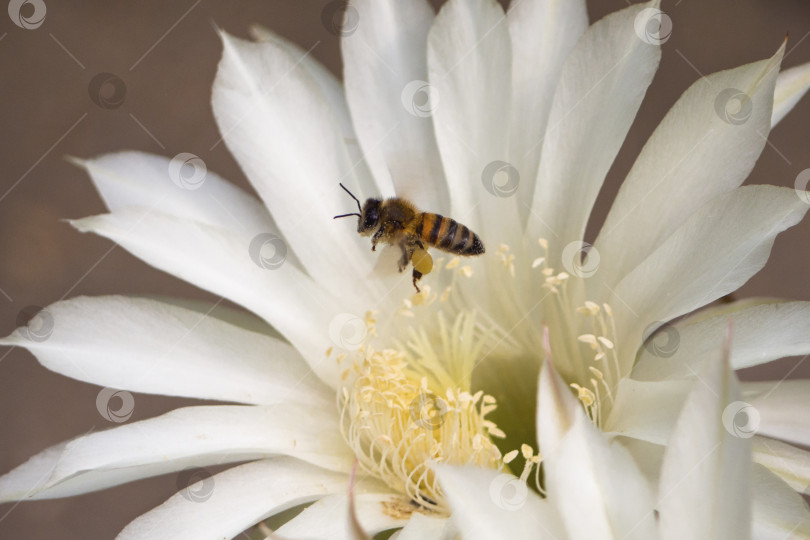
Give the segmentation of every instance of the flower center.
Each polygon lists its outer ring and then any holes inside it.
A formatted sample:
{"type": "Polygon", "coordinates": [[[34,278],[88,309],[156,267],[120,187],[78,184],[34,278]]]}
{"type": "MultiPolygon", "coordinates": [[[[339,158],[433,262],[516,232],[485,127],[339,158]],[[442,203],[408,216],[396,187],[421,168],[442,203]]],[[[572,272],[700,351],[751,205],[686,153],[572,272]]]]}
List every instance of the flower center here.
{"type": "Polygon", "coordinates": [[[471,373],[483,341],[476,338],[475,315],[460,314],[451,326],[439,315],[439,340],[429,338],[426,332],[411,329],[406,344],[378,351],[368,347],[360,350],[350,369],[343,373],[347,383],[341,390],[338,397],[343,435],[356,454],[360,469],[381,479],[392,488],[405,494],[426,509],[448,511],[443,495],[431,467],[433,463],[466,464],[498,469],[503,465],[502,455],[490,437],[504,437],[503,431],[485,417],[496,408],[495,399],[481,391],[470,393],[471,373]]]}

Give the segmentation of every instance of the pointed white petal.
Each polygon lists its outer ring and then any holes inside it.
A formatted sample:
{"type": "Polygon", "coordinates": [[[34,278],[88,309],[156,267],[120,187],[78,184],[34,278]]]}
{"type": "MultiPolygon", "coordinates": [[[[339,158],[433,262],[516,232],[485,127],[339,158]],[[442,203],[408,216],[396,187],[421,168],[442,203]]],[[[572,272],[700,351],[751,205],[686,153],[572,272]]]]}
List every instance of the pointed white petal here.
{"type": "Polygon", "coordinates": [[[540,372],[537,394],[536,426],[538,445],[542,454],[546,455],[552,453],[569,430],[574,420],[580,405],[571,393],[569,388],[556,371],[551,361],[547,359],[540,372]]]}
{"type": "Polygon", "coordinates": [[[288,50],[270,42],[252,43],[223,34],[224,51],[214,84],[212,100],[215,117],[228,147],[270,211],[284,236],[311,277],[331,290],[340,290],[350,283],[361,297],[369,285],[358,286],[357,276],[365,276],[371,271],[373,261],[367,241],[357,235],[352,220],[334,221],[333,216],[354,209],[354,203],[338,185],[341,181],[360,197],[377,194],[363,193],[357,184],[338,122],[312,76],[288,50]]]}
{"type": "MultiPolygon", "coordinates": [[[[514,165],[520,172],[525,185],[521,186],[521,193],[531,194],[533,186],[529,186],[539,167],[542,138],[545,132],[555,90],[566,58],[589,25],[585,0],[539,0],[512,2],[507,13],[513,60],[512,65],[512,83],[511,144],[514,165]]],[[[519,209],[524,220],[529,208],[521,204],[519,209]]]]}
{"type": "Polygon", "coordinates": [[[731,363],[735,370],[765,363],[780,358],[810,353],[810,302],[794,302],[772,301],[733,311],[722,311],[709,318],[702,317],[697,321],[690,319],[667,327],[660,337],[662,347],[657,347],[654,341],[642,348],[639,360],[633,371],[633,377],[642,380],[660,380],[692,376],[699,368],[700,361],[717,348],[723,341],[730,319],[734,329],[731,353],[731,363]],[[665,347],[669,340],[671,347],[665,347]]]}
{"type": "Polygon", "coordinates": [[[624,377],[614,392],[616,400],[604,425],[604,431],[612,434],[626,436],[662,445],[668,441],[685,399],[692,387],[692,382],[678,380],[654,382],[644,382],[624,377]]]}
{"type": "Polygon", "coordinates": [[[253,24],[249,29],[251,36],[257,41],[267,41],[287,50],[291,56],[301,59],[301,66],[304,67],[319,87],[331,110],[339,124],[353,170],[355,176],[364,193],[385,193],[390,191],[390,180],[381,178],[375,179],[370,172],[357,139],[348,106],[342,82],[327,68],[305,50],[294,43],[274,33],[261,25],[253,24]]]}
{"type": "MultiPolygon", "coordinates": [[[[700,307],[737,289],[764,266],[776,235],[799,221],[810,207],[797,197],[793,189],[770,186],[744,186],[718,196],[702,207],[690,217],[646,259],[623,279],[614,290],[611,304],[614,308],[619,342],[639,345],[650,324],[670,320],[700,307]]],[[[623,370],[629,370],[636,349],[632,347],[624,357],[623,370]]]]}
{"type": "Polygon", "coordinates": [[[235,467],[213,476],[204,478],[176,494],[159,506],[134,520],[118,536],[118,540],[135,540],[157,538],[185,539],[212,538],[234,538],[253,525],[277,513],[297,505],[313,501],[330,494],[347,490],[349,478],[347,474],[331,472],[291,458],[280,458],[263,460],[235,467]]]}
{"type": "Polygon", "coordinates": [[[786,484],[763,466],[754,464],[752,474],[753,492],[754,496],[752,509],[753,527],[753,538],[760,540],[784,540],[790,538],[810,538],[810,511],[805,501],[786,484]]]}
{"type": "Polygon", "coordinates": [[[293,456],[322,467],[345,472],[351,468],[352,454],[339,433],[337,416],[334,410],[287,404],[267,406],[204,406],[179,409],[158,417],[83,436],[43,452],[0,478],[0,500],[56,498],[94,491],[134,480],[191,467],[243,461],[280,454],[293,456]]]}
{"type": "MultiPolygon", "coordinates": [[[[342,37],[341,44],[347,97],[360,142],[370,166],[377,178],[392,178],[397,195],[407,197],[426,210],[439,211],[447,207],[448,199],[443,172],[430,116],[430,102],[419,101],[429,97],[427,61],[427,37],[434,15],[432,7],[424,0],[405,3],[394,0],[352,0],[352,8],[357,11],[358,25],[355,31],[342,37]]],[[[381,195],[392,196],[391,191],[381,195]]]]}
{"type": "Polygon", "coordinates": [[[149,264],[244,306],[263,318],[285,336],[301,353],[319,377],[333,385],[338,380],[337,367],[333,361],[327,361],[324,353],[331,344],[328,331],[331,317],[352,307],[338,304],[330,292],[324,289],[291,264],[284,262],[272,269],[263,268],[251,258],[251,239],[197,222],[181,220],[144,208],[125,208],[110,214],[91,217],[71,222],[82,232],[90,231],[109,238],[149,264]]]}
{"type": "Polygon", "coordinates": [[[660,473],[666,447],[638,439],[622,437],[614,439],[625,448],[629,452],[639,469],[646,479],[653,493],[657,493],[660,473]]]}
{"type": "Polygon", "coordinates": [[[810,445],[810,426],[806,418],[806,413],[810,408],[810,379],[772,381],[753,383],[744,383],[742,387],[745,398],[756,410],[759,416],[759,425],[756,431],[759,435],[775,438],[802,445],[810,445]]]}
{"type": "Polygon", "coordinates": [[[129,151],[104,155],[97,158],[77,161],[87,171],[110,212],[129,206],[138,206],[152,209],[170,215],[199,222],[252,237],[259,233],[276,229],[266,208],[256,199],[207,169],[200,159],[172,159],[140,152],[129,151]],[[184,171],[183,166],[191,171],[184,171]]]}
{"type": "Polygon", "coordinates": [[[442,6],[428,37],[428,60],[430,84],[435,88],[440,100],[433,113],[437,140],[449,187],[452,216],[480,234],[485,245],[488,239],[506,238],[497,231],[514,231],[518,224],[516,217],[516,197],[494,195],[496,186],[508,167],[509,118],[511,87],[511,45],[505,14],[495,0],[451,0],[442,6]]]}
{"type": "Polygon", "coordinates": [[[799,493],[807,493],[810,485],[810,452],[776,440],[765,437],[755,436],[752,440],[753,457],[754,461],[768,468],[799,493]]]}
{"type": "Polygon", "coordinates": [[[313,376],[310,369],[295,349],[282,341],[242,329],[203,314],[149,299],[109,296],[95,298],[81,297],[59,302],[44,309],[49,318],[46,339],[36,339],[36,330],[25,327],[0,340],[0,344],[27,347],[45,367],[66,376],[107,387],[130,391],[256,404],[267,404],[291,401],[306,404],[326,405],[334,402],[333,392],[313,376]]]}
{"type": "Polygon", "coordinates": [[[729,422],[729,412],[741,398],[737,382],[726,357],[721,361],[707,361],[684,405],[667,448],[661,473],[658,506],[663,539],[676,538],[708,539],[727,538],[743,539],[750,538],[751,489],[749,475],[751,460],[750,439],[735,436],[725,424],[729,422]]]}
{"type": "Polygon", "coordinates": [[[689,216],[713,197],[739,186],[751,171],[765,144],[769,131],[774,87],[784,49],[783,45],[772,58],[701,78],[686,91],[672,108],[645,145],[619,192],[595,245],[601,256],[600,275],[611,287],[627,274],[667,239],[689,216]],[[736,105],[742,107],[737,113],[728,109],[736,105]]]}
{"type": "Polygon", "coordinates": [[[458,533],[450,520],[446,518],[427,515],[420,513],[414,513],[403,529],[396,533],[392,540],[422,540],[426,539],[439,540],[452,540],[457,537],[458,533]]]}
{"type": "MultiPolygon", "coordinates": [[[[643,41],[636,32],[637,17],[644,17],[647,9],[657,9],[659,2],[654,0],[650,3],[634,5],[609,15],[588,28],[566,60],[556,89],[545,135],[542,144],[542,158],[528,223],[528,231],[531,238],[544,237],[553,245],[553,253],[560,258],[563,246],[582,239],[591,209],[608,170],[621,146],[660,61],[660,46],[643,41]]],[[[561,268],[556,259],[550,266],[561,268]]]]}
{"type": "Polygon", "coordinates": [[[612,538],[643,539],[653,538],[655,534],[654,502],[650,488],[628,451],[616,442],[609,443],[606,438],[591,422],[580,408],[568,433],[551,454],[544,454],[548,494],[558,507],[570,538],[612,538]]]}
{"type": "Polygon", "coordinates": [[[150,295],[146,298],[182,309],[189,310],[201,315],[206,315],[227,324],[252,332],[278,339],[283,339],[279,333],[265,321],[249,311],[236,307],[229,307],[215,301],[173,297],[161,295],[150,295]]]}
{"type": "Polygon", "coordinates": [[[774,94],[774,101],[771,122],[772,127],[779,123],[792,109],[805,94],[810,86],[810,62],[781,71],[777,79],[774,94]]]}
{"type": "Polygon", "coordinates": [[[464,540],[516,539],[546,539],[561,538],[561,526],[550,504],[542,499],[519,479],[503,472],[473,467],[437,466],[436,472],[452,511],[452,517],[464,540]]]}
{"type": "MultiPolygon", "coordinates": [[[[347,493],[326,496],[316,502],[276,531],[277,536],[284,539],[303,538],[310,540],[349,540],[355,538],[350,534],[349,515],[349,501],[347,493]]],[[[364,493],[358,492],[361,486],[355,486],[355,508],[360,525],[367,534],[373,535],[385,530],[402,527],[407,523],[410,515],[414,510],[413,504],[402,496],[383,492],[372,492],[364,493]]]]}

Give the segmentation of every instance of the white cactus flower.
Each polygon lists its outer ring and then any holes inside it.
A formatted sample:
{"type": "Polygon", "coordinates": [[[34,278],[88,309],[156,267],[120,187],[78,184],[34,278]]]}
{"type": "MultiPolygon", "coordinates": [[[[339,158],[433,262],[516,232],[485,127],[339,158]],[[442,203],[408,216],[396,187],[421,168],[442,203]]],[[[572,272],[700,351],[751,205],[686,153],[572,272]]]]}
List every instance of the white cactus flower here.
{"type": "MultiPolygon", "coordinates": [[[[224,181],[190,153],[167,158],[129,151],[78,161],[87,171],[110,212],[73,221],[75,228],[109,238],[144,261],[249,310],[254,315],[180,301],[119,297],[76,298],[56,303],[0,343],[28,348],[47,369],[109,388],[220,401],[82,436],[44,451],[0,478],[0,501],[71,496],[150,476],[221,464],[241,463],[172,497],[122,530],[120,538],[229,538],[286,509],[313,503],[273,533],[282,538],[345,538],[359,535],[348,510],[350,473],[356,462],[359,476],[353,495],[359,526],[368,534],[404,527],[398,538],[478,537],[499,522],[523,534],[529,521],[562,537],[683,532],[681,497],[656,507],[654,495],[677,483],[675,476],[706,444],[726,445],[734,461],[698,465],[714,478],[688,484],[693,495],[717,501],[717,489],[738,490],[724,512],[747,508],[735,532],[771,526],[775,515],[750,502],[748,440],[719,430],[718,409],[731,404],[732,369],[716,361],[717,317],[672,327],[669,322],[736,290],[765,264],[776,234],[797,223],[810,207],[793,189],[742,185],[766,143],[767,134],[810,86],[810,65],[779,73],[784,45],[773,57],[701,78],[681,96],[640,152],[593,246],[583,236],[596,197],[657,69],[670,24],[657,1],[628,7],[589,26],[584,1],[516,0],[506,13],[495,0],[449,0],[436,15],[425,1],[357,0],[347,6],[353,28],[342,36],[343,85],[304,50],[258,27],[251,43],[222,34],[224,52],[213,87],[213,109],[224,140],[261,200],[224,181]],[[388,253],[373,254],[351,220],[332,220],[354,206],[339,183],[361,198],[404,196],[423,210],[450,216],[477,232],[488,249],[483,256],[462,259],[433,249],[437,267],[422,278],[419,294],[388,253]],[[475,487],[497,480],[525,493],[530,508],[493,517],[476,502],[475,487]],[[680,331],[680,353],[665,369],[647,358],[654,329],[680,331]],[[707,374],[718,400],[701,390],[685,367],[707,374]],[[741,479],[726,482],[732,462],[743,467],[741,479]],[[581,518],[573,512],[579,499],[594,511],[581,518]],[[475,467],[467,479],[454,466],[475,467]]],[[[810,319],[803,304],[779,333],[780,318],[761,306],[731,313],[753,334],[733,341],[732,368],[786,355],[810,352],[810,341],[799,335],[810,319]]],[[[763,492],[784,495],[784,481],[797,490],[810,471],[806,452],[774,442],[773,453],[758,447],[754,447],[763,492]]],[[[790,383],[762,411],[761,433],[809,445],[807,435],[788,437],[808,409],[803,383],[790,383]]],[[[796,518],[806,519],[807,509],[788,488],[796,518]]]]}

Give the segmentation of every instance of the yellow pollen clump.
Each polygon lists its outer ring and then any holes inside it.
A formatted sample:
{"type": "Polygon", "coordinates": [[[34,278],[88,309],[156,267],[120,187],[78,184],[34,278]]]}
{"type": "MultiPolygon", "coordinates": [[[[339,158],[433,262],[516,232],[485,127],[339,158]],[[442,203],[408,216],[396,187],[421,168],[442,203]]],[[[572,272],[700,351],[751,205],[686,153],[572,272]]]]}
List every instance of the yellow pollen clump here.
{"type": "MultiPolygon", "coordinates": [[[[473,394],[460,386],[442,386],[412,368],[405,353],[394,349],[375,350],[365,349],[352,367],[353,376],[339,394],[342,433],[357,456],[359,467],[369,474],[379,478],[395,490],[406,494],[423,507],[434,510],[447,511],[443,495],[431,467],[433,463],[468,464],[497,469],[502,466],[501,453],[491,440],[493,436],[503,437],[504,433],[484,417],[495,408],[495,398],[480,392],[473,394]]],[[[427,370],[442,369],[431,364],[427,370]]]]}

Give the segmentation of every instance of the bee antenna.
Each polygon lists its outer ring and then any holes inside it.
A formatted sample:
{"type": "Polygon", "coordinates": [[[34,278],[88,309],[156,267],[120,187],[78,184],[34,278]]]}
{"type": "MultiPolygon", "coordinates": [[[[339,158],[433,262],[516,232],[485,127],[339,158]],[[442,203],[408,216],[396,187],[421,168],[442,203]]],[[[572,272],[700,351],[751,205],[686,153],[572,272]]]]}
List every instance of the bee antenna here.
{"type": "Polygon", "coordinates": [[[335,219],[352,216],[356,216],[360,217],[362,216],[358,213],[348,213],[350,214],[345,214],[336,216],[335,215],[333,219],[335,219]]]}
{"type": "MultiPolygon", "coordinates": [[[[357,198],[357,197],[352,194],[342,183],[339,183],[340,187],[345,191],[356,201],[358,208],[359,211],[362,212],[362,210],[360,202],[357,198]]],[[[348,215],[355,215],[353,214],[345,214],[348,215]]],[[[338,216],[341,217],[343,216],[338,216]]]]}

